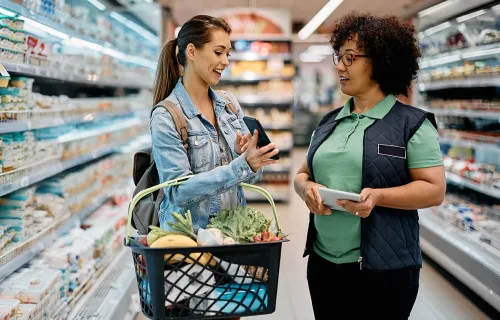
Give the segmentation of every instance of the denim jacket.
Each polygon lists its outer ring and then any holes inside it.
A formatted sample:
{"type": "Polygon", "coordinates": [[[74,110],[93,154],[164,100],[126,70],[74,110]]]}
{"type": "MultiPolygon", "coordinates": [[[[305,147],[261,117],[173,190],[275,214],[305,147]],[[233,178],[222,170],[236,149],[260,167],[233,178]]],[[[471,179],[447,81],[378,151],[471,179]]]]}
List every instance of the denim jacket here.
{"type": "Polygon", "coordinates": [[[202,114],[192,101],[184,87],[181,78],[167,100],[180,107],[186,119],[188,127],[189,151],[185,150],[170,114],[165,108],[155,108],[150,121],[150,127],[152,138],[153,156],[156,163],[161,183],[170,180],[194,174],[194,176],[181,185],[164,189],[165,197],[160,207],[159,217],[160,227],[168,229],[167,222],[172,220],[171,212],[184,213],[188,210],[191,212],[195,229],[206,227],[210,216],[220,211],[221,207],[221,194],[237,187],[237,192],[231,193],[238,199],[231,199],[231,204],[246,205],[246,201],[240,183],[244,182],[252,184],[258,181],[262,173],[262,169],[255,173],[251,169],[243,155],[238,155],[233,148],[238,129],[244,135],[249,132],[243,120],[243,112],[239,104],[232,94],[227,93],[238,112],[237,116],[226,108],[226,99],[210,87],[209,92],[213,102],[220,134],[224,136],[231,149],[232,161],[227,165],[219,166],[220,149],[217,132],[215,128],[202,114]]]}

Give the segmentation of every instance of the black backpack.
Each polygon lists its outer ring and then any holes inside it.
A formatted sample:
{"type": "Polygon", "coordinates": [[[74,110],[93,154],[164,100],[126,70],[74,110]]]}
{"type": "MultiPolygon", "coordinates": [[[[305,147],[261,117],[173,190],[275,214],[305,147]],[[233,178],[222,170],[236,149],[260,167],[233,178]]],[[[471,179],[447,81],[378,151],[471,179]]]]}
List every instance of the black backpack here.
{"type": "MultiPolygon", "coordinates": [[[[149,226],[159,226],[159,222],[158,213],[162,202],[164,198],[164,189],[160,189],[143,197],[136,205],[133,210],[132,222],[132,226],[137,230],[139,234],[147,234],[149,231],[149,226]]],[[[160,184],[158,173],[152,152],[152,148],[151,147],[135,152],[134,158],[133,173],[134,183],[136,187],[134,191],[134,196],[141,191],[160,184]]],[[[165,108],[171,115],[173,119],[186,151],[189,149],[188,140],[188,132],[187,123],[184,115],[180,109],[174,103],[164,100],[152,109],[151,115],[156,108],[161,107],[165,108]]],[[[234,114],[237,115],[236,109],[224,92],[217,91],[224,96],[227,102],[225,107],[234,114]]]]}

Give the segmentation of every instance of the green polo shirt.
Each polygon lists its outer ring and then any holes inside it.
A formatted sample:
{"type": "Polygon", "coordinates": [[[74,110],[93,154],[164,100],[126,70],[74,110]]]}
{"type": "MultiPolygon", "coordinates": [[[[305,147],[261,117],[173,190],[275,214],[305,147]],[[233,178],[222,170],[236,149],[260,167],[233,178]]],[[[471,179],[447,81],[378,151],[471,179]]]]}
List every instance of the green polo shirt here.
{"type": "MultiPolygon", "coordinates": [[[[362,173],[362,164],[364,132],[375,120],[383,118],[390,110],[397,100],[391,94],[362,115],[351,113],[352,98],[348,100],[343,109],[335,119],[342,120],[337,126],[333,133],[323,142],[316,152],[312,162],[316,182],[329,188],[356,193],[361,193],[362,173]]],[[[318,231],[314,249],[317,254],[330,261],[338,264],[356,262],[360,256],[360,232],[361,218],[345,212],[332,210],[332,216],[314,215],[315,226],[318,231]]],[[[407,146],[407,159],[409,168],[423,168],[443,165],[442,158],[438,141],[438,133],[429,120],[425,121],[410,140],[407,146]]]]}

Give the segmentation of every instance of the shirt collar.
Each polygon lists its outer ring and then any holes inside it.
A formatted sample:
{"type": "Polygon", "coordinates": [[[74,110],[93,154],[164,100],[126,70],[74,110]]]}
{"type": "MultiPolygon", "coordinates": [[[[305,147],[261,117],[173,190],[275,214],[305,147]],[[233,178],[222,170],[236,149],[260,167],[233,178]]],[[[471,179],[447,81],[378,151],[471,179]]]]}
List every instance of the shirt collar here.
{"type": "MultiPolygon", "coordinates": [[[[386,96],[383,100],[378,103],[372,108],[366,112],[361,115],[374,119],[382,119],[391,109],[396,102],[396,100],[392,94],[386,96]]],[[[337,116],[335,120],[340,120],[345,118],[351,116],[351,109],[353,98],[351,97],[345,104],[343,108],[337,116]]]]}
{"type": "MultiPolygon", "coordinates": [[[[197,106],[193,102],[191,98],[187,92],[182,82],[183,78],[181,77],[178,81],[174,89],[174,93],[179,103],[185,114],[189,119],[193,118],[198,115],[201,115],[201,112],[197,106]]],[[[218,116],[221,110],[225,107],[226,101],[221,95],[210,87],[209,88],[209,95],[214,103],[215,111],[218,116]]]]}

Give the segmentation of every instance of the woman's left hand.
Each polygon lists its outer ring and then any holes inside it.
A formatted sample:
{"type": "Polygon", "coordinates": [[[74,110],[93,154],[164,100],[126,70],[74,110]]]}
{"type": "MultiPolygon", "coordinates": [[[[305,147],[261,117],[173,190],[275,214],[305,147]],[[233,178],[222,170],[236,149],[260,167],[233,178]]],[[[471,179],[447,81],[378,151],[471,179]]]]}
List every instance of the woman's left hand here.
{"type": "Polygon", "coordinates": [[[378,204],[379,198],[379,194],[376,189],[364,188],[360,194],[361,198],[361,202],[355,202],[347,200],[338,200],[337,205],[341,206],[345,209],[350,213],[356,216],[363,218],[367,218],[371,213],[374,207],[378,204]]]}
{"type": "Polygon", "coordinates": [[[235,146],[234,144],[235,152],[239,155],[240,155],[244,153],[248,147],[252,137],[251,133],[249,133],[244,136],[242,135],[241,131],[238,130],[235,141],[235,146]]]}

